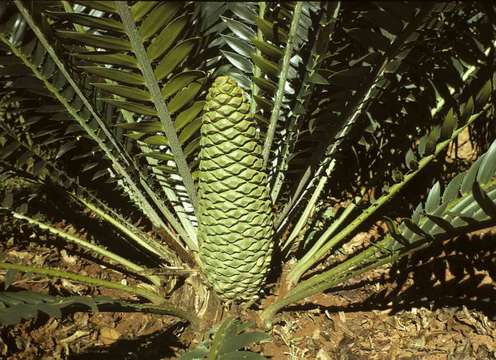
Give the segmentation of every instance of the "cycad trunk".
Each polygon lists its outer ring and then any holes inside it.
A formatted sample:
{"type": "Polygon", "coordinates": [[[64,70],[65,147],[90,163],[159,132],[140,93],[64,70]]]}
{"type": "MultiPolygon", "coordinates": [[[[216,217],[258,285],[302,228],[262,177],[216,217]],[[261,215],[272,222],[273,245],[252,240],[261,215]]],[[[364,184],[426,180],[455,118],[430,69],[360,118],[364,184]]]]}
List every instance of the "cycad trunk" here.
{"type": "Polygon", "coordinates": [[[210,89],[207,99],[201,132],[200,170],[199,191],[199,223],[198,236],[200,248],[200,255],[207,278],[218,295],[225,300],[248,301],[256,298],[268,272],[273,248],[273,220],[271,203],[267,186],[267,176],[263,169],[262,149],[258,139],[257,129],[255,121],[249,113],[250,106],[241,89],[232,78],[225,76],[217,78],[210,89]]]}

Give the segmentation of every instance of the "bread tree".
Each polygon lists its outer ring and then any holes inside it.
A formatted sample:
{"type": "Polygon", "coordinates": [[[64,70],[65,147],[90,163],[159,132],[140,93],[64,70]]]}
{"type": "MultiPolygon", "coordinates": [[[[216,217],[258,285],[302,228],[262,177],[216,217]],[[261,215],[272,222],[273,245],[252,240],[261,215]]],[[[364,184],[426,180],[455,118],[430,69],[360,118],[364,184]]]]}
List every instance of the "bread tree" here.
{"type": "MultiPolygon", "coordinates": [[[[487,2],[318,2],[246,3],[127,1],[8,1],[0,3],[0,79],[2,83],[0,123],[0,168],[3,180],[16,176],[31,184],[18,192],[6,187],[1,209],[7,217],[75,244],[136,277],[136,286],[124,285],[45,267],[1,262],[0,269],[57,277],[131,293],[153,304],[148,306],[193,321],[213,317],[212,306],[235,303],[254,308],[269,291],[266,284],[268,273],[278,276],[281,268],[288,269],[287,279],[277,284],[288,289],[270,307],[259,310],[264,323],[270,325],[278,311],[375,267],[390,263],[431,243],[496,224],[496,142],[468,169],[443,184],[434,181],[434,173],[426,170],[433,162],[443,163],[449,146],[465,128],[494,124],[494,54],[495,6],[487,2]],[[114,229],[115,241],[128,241],[154,261],[137,261],[104,246],[105,233],[86,236],[54,224],[66,215],[38,204],[66,204],[81,217],[90,216],[114,229]],[[388,234],[339,263],[329,263],[328,258],[366,224],[391,215],[399,220],[388,220],[388,234]],[[421,175],[433,179],[431,190],[418,192],[418,204],[411,213],[384,213],[385,204],[397,202],[402,190],[421,175]]],[[[494,132],[486,132],[486,142],[493,140],[494,132]]]]}

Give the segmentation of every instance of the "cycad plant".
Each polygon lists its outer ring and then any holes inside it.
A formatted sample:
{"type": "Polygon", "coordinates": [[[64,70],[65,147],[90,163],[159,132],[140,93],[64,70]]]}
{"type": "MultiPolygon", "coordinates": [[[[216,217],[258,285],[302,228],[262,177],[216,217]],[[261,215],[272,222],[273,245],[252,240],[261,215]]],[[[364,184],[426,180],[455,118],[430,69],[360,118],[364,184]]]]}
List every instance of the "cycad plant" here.
{"type": "Polygon", "coordinates": [[[434,180],[434,164],[442,165],[459,134],[477,124],[486,126],[485,140],[494,138],[494,74],[496,7],[490,2],[275,2],[45,1],[6,0],[0,3],[0,79],[2,83],[0,123],[0,168],[3,180],[16,176],[30,182],[21,192],[6,188],[0,207],[6,216],[72,243],[136,277],[136,285],[124,285],[46,267],[0,262],[10,283],[15,271],[63,278],[131,293],[172,314],[196,322],[196,317],[211,318],[216,301],[255,307],[268,292],[267,277],[276,279],[285,269],[279,297],[259,314],[267,326],[271,324],[275,314],[286,306],[329,289],[369,269],[393,262],[431,243],[496,224],[496,143],[478,145],[487,151],[467,170],[449,180],[449,172],[427,192],[417,189],[418,203],[410,217],[404,205],[396,213],[385,205],[402,203],[403,189],[420,178],[434,180]],[[52,211],[63,202],[81,217],[89,216],[114,229],[115,240],[131,243],[151,260],[136,260],[105,247],[106,233],[86,236],[54,223],[65,215],[52,211]],[[333,256],[359,229],[385,218],[389,232],[338,263],[333,256]],[[195,302],[186,304],[183,291],[192,291],[195,302]]]}

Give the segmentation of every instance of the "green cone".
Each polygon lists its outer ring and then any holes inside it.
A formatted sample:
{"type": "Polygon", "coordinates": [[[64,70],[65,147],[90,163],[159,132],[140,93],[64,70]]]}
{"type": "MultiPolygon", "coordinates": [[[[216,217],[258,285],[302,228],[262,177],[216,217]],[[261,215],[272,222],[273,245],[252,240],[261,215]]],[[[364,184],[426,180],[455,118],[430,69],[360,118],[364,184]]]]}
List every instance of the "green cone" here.
{"type": "Polygon", "coordinates": [[[244,98],[243,91],[231,77],[221,76],[216,79],[210,89],[205,106],[201,134],[199,193],[199,224],[198,235],[201,258],[205,272],[210,283],[219,296],[225,300],[248,301],[257,297],[269,269],[273,247],[273,221],[271,203],[267,185],[267,175],[263,169],[262,148],[259,142],[255,120],[249,113],[249,101],[244,98]]]}

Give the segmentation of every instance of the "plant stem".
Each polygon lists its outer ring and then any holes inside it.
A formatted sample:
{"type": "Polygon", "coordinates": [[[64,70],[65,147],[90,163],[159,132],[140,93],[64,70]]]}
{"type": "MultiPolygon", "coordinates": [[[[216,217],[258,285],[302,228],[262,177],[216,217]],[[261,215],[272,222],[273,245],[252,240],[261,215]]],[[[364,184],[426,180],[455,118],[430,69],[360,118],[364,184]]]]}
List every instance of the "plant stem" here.
{"type": "MultiPolygon", "coordinates": [[[[475,121],[478,117],[490,107],[490,104],[486,104],[480,112],[471,116],[467,121],[465,125],[455,130],[449,139],[443,141],[437,145],[434,153],[421,159],[416,170],[404,176],[402,182],[395,184],[389,188],[388,192],[378,199],[348,225],[320,248],[311,250],[313,255],[310,257],[306,257],[297,263],[293,269],[288,275],[288,282],[295,284],[303,274],[306,271],[312,266],[323,258],[329,251],[352,233],[360,225],[368,219],[393,198],[417,175],[428,165],[441,154],[446,147],[469,125],[475,121]]],[[[319,238],[319,245],[322,241],[319,238]]]]}
{"type": "Polygon", "coordinates": [[[134,179],[134,175],[129,172],[128,168],[136,169],[136,165],[115,138],[112,134],[103,120],[98,114],[85,95],[83,91],[72,76],[64,63],[57,54],[55,49],[35,21],[27,9],[21,1],[15,0],[16,6],[36,36],[38,40],[46,50],[50,57],[91,116],[96,122],[108,141],[113,146],[109,147],[106,140],[102,139],[98,133],[81,114],[60,92],[58,88],[53,85],[31,61],[2,34],[0,34],[0,40],[6,44],[13,53],[15,55],[22,60],[25,65],[30,68],[34,75],[43,82],[45,86],[61,103],[93,141],[97,143],[99,147],[111,161],[114,169],[125,180],[125,184],[133,190],[128,194],[132,200],[136,197],[143,206],[145,214],[158,226],[163,227],[167,230],[167,227],[150,203],[134,179]]]}
{"type": "MultiPolygon", "coordinates": [[[[250,113],[255,115],[257,106],[256,102],[254,98],[259,92],[259,87],[252,80],[251,87],[252,97],[250,105],[250,113]]],[[[259,8],[258,17],[263,19],[265,14],[266,8],[266,2],[259,2],[258,4],[259,8]]],[[[261,69],[255,64],[253,64],[253,77],[261,77],[261,69]]],[[[259,40],[263,40],[263,33],[259,27],[257,30],[257,35],[256,35],[259,40]]],[[[262,52],[256,47],[256,54],[260,56],[262,52]]]]}
{"type": "Polygon", "coordinates": [[[144,311],[175,316],[187,320],[195,327],[199,324],[199,320],[193,311],[180,309],[165,302],[163,297],[153,292],[140,288],[128,286],[108,281],[93,278],[77,274],[56,269],[51,269],[25,265],[0,262],[0,269],[13,270],[27,273],[31,273],[43,275],[56,278],[63,278],[90,285],[103,287],[111,289],[118,290],[145,298],[154,304],[140,304],[123,302],[119,301],[118,303],[124,306],[128,306],[137,311],[144,311]]]}
{"type": "MultiPolygon", "coordinates": [[[[155,166],[159,162],[149,157],[145,157],[152,170],[155,175],[157,180],[161,186],[163,191],[169,200],[171,204],[175,204],[174,207],[181,223],[183,226],[187,234],[181,233],[180,229],[175,229],[184,237],[189,237],[196,242],[196,234],[193,226],[187,216],[184,216],[185,210],[178,200],[175,193],[170,189],[159,182],[158,178],[161,176],[165,177],[164,173],[155,166]],[[183,216],[179,215],[183,212],[183,216]]],[[[159,208],[168,219],[173,219],[173,216],[168,209],[163,206],[162,202],[149,187],[147,183],[143,183],[145,190],[153,199],[159,208]]],[[[118,109],[127,123],[135,123],[132,113],[124,109],[118,109]]],[[[64,0],[62,2],[65,10],[68,14],[73,12],[72,6],[68,1],[64,0]]],[[[144,154],[151,151],[147,145],[139,144],[139,147],[144,154]]],[[[84,27],[74,23],[73,25],[77,32],[85,33],[84,27]]],[[[90,46],[86,46],[89,52],[97,50],[90,46]]],[[[110,84],[117,83],[106,78],[105,82],[110,84]]],[[[155,251],[159,249],[154,250],[147,248],[161,257],[162,255],[155,251]]],[[[119,100],[124,100],[126,99],[116,95],[113,95],[119,100]]],[[[192,250],[197,251],[197,249],[193,249],[192,250]]]]}
{"type": "Polygon", "coordinates": [[[118,290],[140,296],[147,299],[155,304],[160,304],[164,302],[164,298],[160,295],[154,292],[141,288],[124,285],[114,282],[90,277],[57,269],[41,267],[37,267],[29,265],[25,265],[0,262],[0,269],[10,269],[19,271],[33,273],[58,278],[63,278],[82,283],[90,285],[102,287],[110,289],[118,290]]]}
{"type": "Polygon", "coordinates": [[[126,236],[144,248],[166,260],[170,261],[171,255],[160,243],[152,239],[148,239],[137,231],[139,229],[132,230],[126,225],[125,225],[114,216],[108,213],[95,204],[83,197],[71,194],[75,199],[103,220],[113,226],[119,231],[126,236]]]}
{"type": "MultiPolygon", "coordinates": [[[[288,305],[296,302],[321,291],[323,281],[319,284],[315,281],[312,282],[312,286],[307,286],[308,282],[318,277],[315,276],[294,288],[282,299],[276,302],[265,309],[260,316],[265,325],[268,327],[272,327],[272,319],[276,313],[284,307],[288,305]],[[306,289],[310,287],[310,290],[306,289]]],[[[324,290],[336,285],[353,276],[358,275],[358,272],[353,272],[345,276],[347,272],[348,272],[368,259],[378,252],[377,248],[371,246],[360,253],[342,263],[319,275],[318,275],[320,281],[322,276],[327,279],[324,290]]],[[[387,245],[386,239],[384,239],[376,246],[387,245]]]]}
{"type": "Polygon", "coordinates": [[[46,230],[55,235],[65,240],[76,244],[81,247],[92,251],[97,254],[107,258],[114,262],[123,266],[130,271],[146,278],[151,281],[154,285],[159,286],[161,285],[160,277],[152,275],[146,275],[146,269],[141,266],[130,261],[100,246],[91,243],[76,236],[63,231],[25,215],[12,211],[13,217],[22,220],[26,221],[31,224],[36,226],[41,229],[46,230]]]}
{"type": "MultiPolygon", "coordinates": [[[[319,28],[313,40],[312,49],[306,60],[307,66],[307,71],[305,71],[303,79],[300,84],[298,94],[296,97],[295,107],[288,126],[288,132],[285,138],[280,163],[276,172],[275,178],[271,192],[271,197],[274,204],[277,202],[285,178],[290,156],[294,149],[301,126],[300,121],[303,116],[307,113],[310,102],[310,98],[314,91],[315,85],[310,80],[312,74],[317,71],[322,61],[322,56],[325,52],[322,48],[320,53],[317,52],[317,45],[324,36],[330,40],[330,35],[326,28],[336,21],[342,3],[338,1],[324,5],[324,15],[320,14],[320,24],[324,20],[325,25],[319,28]]],[[[276,229],[279,230],[279,226],[290,210],[289,202],[280,213],[276,215],[275,222],[276,229]]],[[[297,189],[294,194],[300,194],[297,189]]]]}
{"type": "Polygon", "coordinates": [[[389,64],[394,60],[396,55],[412,34],[418,30],[419,24],[423,23],[427,17],[431,16],[431,11],[434,5],[429,5],[421,10],[416,16],[414,21],[408,24],[402,32],[391,45],[382,62],[378,64],[371,74],[369,80],[355,96],[344,118],[343,126],[327,146],[323,155],[321,163],[316,172],[312,174],[312,166],[308,166],[298,185],[295,193],[291,196],[291,200],[284,208],[282,212],[284,215],[279,216],[277,224],[282,224],[284,220],[287,221],[287,215],[306,197],[308,192],[312,191],[310,198],[294,227],[289,237],[288,241],[292,241],[298,237],[299,233],[304,227],[308,220],[327,183],[337,164],[336,154],[344,140],[358,121],[359,117],[367,107],[369,102],[373,99],[385,88],[387,81],[385,75],[389,64]],[[316,181],[318,185],[314,185],[316,181]]]}
{"type": "Polygon", "coordinates": [[[448,234],[444,233],[429,239],[422,238],[398,250],[394,251],[387,249],[396,241],[389,233],[380,241],[340,264],[299,284],[288,292],[284,298],[277,301],[264,310],[260,316],[267,327],[272,327],[272,319],[277,312],[289,304],[295,303],[303,299],[329,289],[353,277],[355,277],[372,269],[394,262],[427,246],[435,242],[439,242],[458,235],[486,228],[494,225],[495,221],[494,218],[481,222],[461,227],[448,234]]]}
{"type": "MultiPolygon", "coordinates": [[[[356,207],[356,203],[352,203],[347,206],[338,219],[333,222],[330,226],[320,237],[314,244],[312,247],[304,256],[300,261],[305,263],[309,259],[313,257],[317,250],[321,248],[321,247],[330,236],[332,236],[348,217],[351,213],[356,207]]],[[[287,249],[289,242],[286,242],[283,248],[283,251],[287,249]]]]}
{"type": "Polygon", "coordinates": [[[195,212],[197,211],[198,203],[195,185],[184,154],[182,149],[174,126],[159,86],[149,58],[143,44],[143,40],[139,34],[133,19],[127,2],[121,1],[115,1],[117,11],[122,20],[126,33],[129,38],[132,49],[138,61],[146,86],[150,93],[151,98],[156,108],[158,116],[165,132],[179,172],[195,212]]]}
{"type": "Polygon", "coordinates": [[[279,119],[279,115],[283,100],[290,62],[291,57],[293,50],[295,38],[302,11],[303,2],[300,1],[296,3],[294,11],[292,15],[292,20],[283,58],[282,62],[281,71],[279,75],[278,88],[275,96],[274,107],[273,107],[263,149],[263,167],[267,168],[268,163],[273,140],[276,128],[276,125],[279,119]]]}

